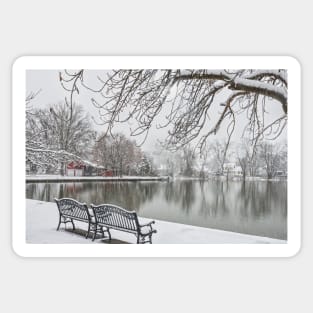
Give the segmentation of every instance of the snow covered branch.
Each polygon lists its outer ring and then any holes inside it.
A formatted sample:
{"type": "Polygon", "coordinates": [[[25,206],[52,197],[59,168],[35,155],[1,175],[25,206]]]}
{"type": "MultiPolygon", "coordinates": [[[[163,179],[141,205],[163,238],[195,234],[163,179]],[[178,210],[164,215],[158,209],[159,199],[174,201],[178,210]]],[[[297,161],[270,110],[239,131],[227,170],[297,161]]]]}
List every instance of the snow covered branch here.
{"type": "MultiPolygon", "coordinates": [[[[93,86],[87,86],[84,77],[89,74],[87,70],[80,70],[66,78],[67,72],[62,74],[63,80],[72,83],[70,90],[72,96],[75,90],[78,94],[79,88],[85,88],[95,93],[90,102],[98,109],[100,122],[106,127],[106,132],[111,133],[115,124],[128,122],[131,126],[131,136],[147,135],[154,122],[159,128],[170,127],[166,143],[176,149],[184,146],[197,139],[200,146],[204,144],[209,135],[215,134],[223,123],[228,123],[228,134],[230,138],[236,124],[236,119],[238,115],[245,112],[249,120],[244,132],[251,133],[251,139],[262,138],[264,134],[264,130],[268,130],[265,116],[271,111],[271,107],[280,105],[285,121],[287,120],[288,106],[288,100],[287,89],[288,83],[286,70],[259,70],[251,69],[229,70],[224,69],[218,70],[196,70],[184,69],[142,70],[113,70],[106,74],[106,78],[97,77],[102,86],[96,90],[93,86]],[[158,116],[166,116],[166,121],[159,122],[158,116]],[[225,99],[221,103],[219,99],[225,99]]],[[[281,132],[286,124],[277,121],[277,125],[281,132]]]]}
{"type": "Polygon", "coordinates": [[[29,146],[26,146],[26,159],[32,163],[41,167],[45,168],[49,166],[55,169],[59,167],[62,163],[66,162],[77,161],[89,166],[98,167],[98,165],[94,163],[84,159],[72,153],[62,150],[57,150],[43,149],[33,148],[29,146]]]}
{"type": "Polygon", "coordinates": [[[35,109],[31,108],[26,115],[26,161],[33,165],[41,167],[45,169],[60,169],[63,175],[65,163],[73,161],[79,161],[87,165],[92,165],[87,159],[89,155],[89,148],[95,135],[92,129],[88,116],[82,111],[81,107],[76,105],[72,107],[64,103],[55,105],[49,109],[35,109]]]}

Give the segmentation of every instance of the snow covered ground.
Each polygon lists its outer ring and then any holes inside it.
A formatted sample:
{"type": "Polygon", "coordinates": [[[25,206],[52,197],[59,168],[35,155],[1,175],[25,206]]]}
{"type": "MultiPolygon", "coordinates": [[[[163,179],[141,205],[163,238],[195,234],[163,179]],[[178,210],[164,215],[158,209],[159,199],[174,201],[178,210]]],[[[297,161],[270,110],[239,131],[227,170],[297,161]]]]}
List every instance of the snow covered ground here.
{"type": "MultiPolygon", "coordinates": [[[[58,211],[55,203],[26,199],[26,243],[36,243],[40,244],[44,243],[53,244],[68,243],[89,244],[110,243],[98,237],[93,243],[90,239],[85,239],[87,224],[81,223],[75,221],[76,229],[74,233],[69,222],[66,229],[62,223],[60,229],[56,231],[58,220],[58,211]]],[[[157,220],[153,227],[158,231],[153,236],[153,243],[156,244],[246,244],[283,244],[287,243],[286,241],[263,237],[205,228],[157,220]]],[[[134,235],[119,231],[111,230],[112,238],[111,243],[136,243],[136,238],[134,235]]],[[[141,223],[150,219],[140,218],[141,223]]]]}
{"type": "Polygon", "coordinates": [[[168,178],[167,176],[161,177],[155,176],[151,177],[147,176],[124,176],[120,177],[116,176],[111,177],[99,176],[71,176],[51,175],[26,175],[26,181],[29,182],[38,182],[40,181],[44,182],[65,181],[96,181],[94,180],[103,181],[152,181],[167,180],[168,178]]]}

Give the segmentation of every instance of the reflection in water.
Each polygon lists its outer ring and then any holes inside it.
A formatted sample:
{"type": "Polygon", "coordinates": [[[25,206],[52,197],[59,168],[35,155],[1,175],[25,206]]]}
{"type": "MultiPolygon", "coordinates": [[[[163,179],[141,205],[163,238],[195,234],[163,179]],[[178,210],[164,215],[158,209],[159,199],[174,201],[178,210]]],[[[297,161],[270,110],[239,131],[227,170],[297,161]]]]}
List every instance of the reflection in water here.
{"type": "Polygon", "coordinates": [[[139,212],[140,216],[199,226],[252,234],[282,239],[287,239],[287,182],[267,182],[263,181],[253,182],[200,181],[184,180],[171,182],[79,182],[57,183],[27,183],[26,188],[26,198],[51,201],[55,198],[69,197],[88,204],[112,203],[139,212]]]}

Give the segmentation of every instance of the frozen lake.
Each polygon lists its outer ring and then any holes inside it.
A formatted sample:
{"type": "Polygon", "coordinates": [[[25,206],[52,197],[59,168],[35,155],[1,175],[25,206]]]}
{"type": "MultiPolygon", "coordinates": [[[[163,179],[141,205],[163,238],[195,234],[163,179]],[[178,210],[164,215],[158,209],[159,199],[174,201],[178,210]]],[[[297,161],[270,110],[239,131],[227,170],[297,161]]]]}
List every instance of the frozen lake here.
{"type": "Polygon", "coordinates": [[[79,182],[45,183],[26,183],[26,198],[52,202],[54,198],[70,197],[89,204],[112,203],[138,212],[139,216],[174,222],[249,234],[287,240],[287,182],[282,181],[274,182],[260,181],[242,182],[179,180],[171,182],[79,182]]]}

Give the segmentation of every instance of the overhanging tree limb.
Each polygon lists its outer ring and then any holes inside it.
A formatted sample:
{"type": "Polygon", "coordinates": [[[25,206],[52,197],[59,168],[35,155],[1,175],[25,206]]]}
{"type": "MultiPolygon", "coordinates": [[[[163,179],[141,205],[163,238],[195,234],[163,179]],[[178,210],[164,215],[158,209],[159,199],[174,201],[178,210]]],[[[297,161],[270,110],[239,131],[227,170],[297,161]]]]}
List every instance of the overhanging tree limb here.
{"type": "MultiPolygon", "coordinates": [[[[131,129],[131,135],[147,134],[157,118],[165,112],[166,120],[163,125],[171,128],[166,142],[178,148],[188,144],[199,136],[200,140],[216,132],[224,121],[234,124],[239,113],[246,112],[249,119],[245,131],[252,133],[252,140],[259,137],[267,127],[267,121],[264,117],[270,108],[265,109],[265,103],[271,103],[271,107],[280,104],[286,121],[288,110],[287,84],[287,70],[254,70],[250,69],[230,70],[187,70],[179,69],[149,70],[113,70],[108,73],[106,79],[100,79],[103,86],[96,91],[92,86],[86,86],[84,76],[88,75],[88,71],[84,70],[77,71],[77,79],[70,78],[70,82],[75,81],[72,90],[83,88],[94,91],[95,96],[92,101],[99,111],[100,122],[107,127],[107,132],[111,132],[113,127],[118,123],[130,122],[134,125],[131,129]],[[210,116],[211,111],[219,112],[220,104],[217,99],[224,98],[224,105],[227,101],[227,110],[218,114],[217,120],[211,121],[210,116]],[[239,93],[238,97],[231,97],[232,92],[239,93]],[[204,130],[208,128],[216,131],[204,130]]],[[[277,125],[282,129],[286,126],[278,121],[277,125]]]]}

